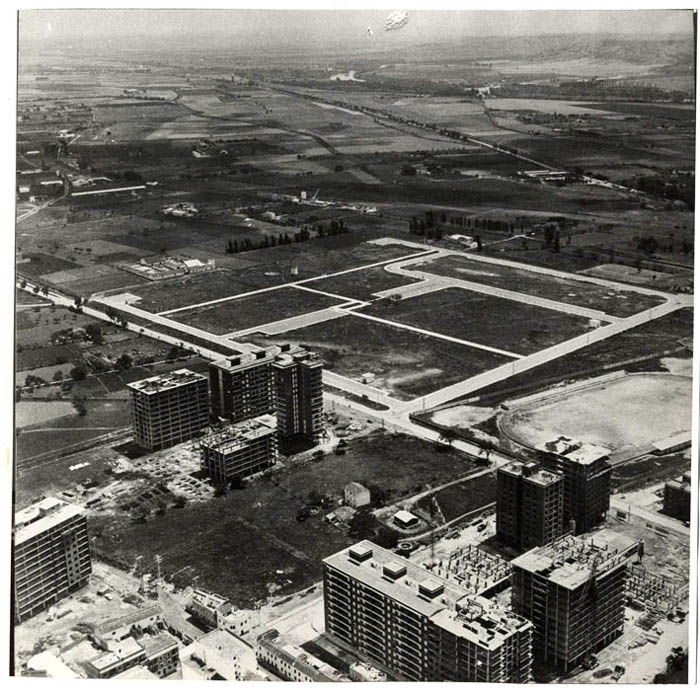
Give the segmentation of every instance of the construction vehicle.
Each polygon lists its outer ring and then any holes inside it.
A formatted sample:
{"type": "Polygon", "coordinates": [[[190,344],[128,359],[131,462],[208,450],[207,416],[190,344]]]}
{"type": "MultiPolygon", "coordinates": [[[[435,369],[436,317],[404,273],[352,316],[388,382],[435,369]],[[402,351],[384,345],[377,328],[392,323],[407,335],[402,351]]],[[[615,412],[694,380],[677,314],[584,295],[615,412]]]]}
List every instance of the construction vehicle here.
{"type": "Polygon", "coordinates": [[[622,665],[615,665],[614,671],[613,672],[611,676],[611,678],[617,681],[623,676],[626,670],[626,668],[622,665]]]}

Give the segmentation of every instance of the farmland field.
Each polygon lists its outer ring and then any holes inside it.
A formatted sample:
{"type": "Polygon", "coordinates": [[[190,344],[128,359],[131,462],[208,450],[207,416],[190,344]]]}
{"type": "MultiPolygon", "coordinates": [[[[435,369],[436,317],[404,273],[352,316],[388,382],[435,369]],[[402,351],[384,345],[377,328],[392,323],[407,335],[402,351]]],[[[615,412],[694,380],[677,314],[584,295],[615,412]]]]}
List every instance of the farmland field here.
{"type": "MultiPolygon", "coordinates": [[[[422,395],[508,362],[509,358],[498,354],[469,347],[353,316],[345,316],[331,321],[283,333],[284,342],[299,343],[321,353],[329,370],[350,378],[359,379],[363,373],[372,372],[377,377],[372,385],[385,390],[396,397],[406,399],[422,395]]],[[[267,345],[270,340],[254,335],[250,340],[267,345]]]]}
{"type": "Polygon", "coordinates": [[[362,309],[364,313],[470,341],[524,355],[533,353],[584,333],[590,326],[587,318],[457,288],[448,288],[395,302],[384,300],[362,309]]]}
{"type": "Polygon", "coordinates": [[[340,304],[338,300],[324,295],[290,287],[270,291],[248,297],[237,298],[210,306],[178,312],[170,317],[175,320],[219,335],[300,315],[340,304]]]}
{"type": "Polygon", "coordinates": [[[655,296],[643,295],[635,292],[615,289],[584,282],[554,277],[518,268],[472,260],[461,256],[449,256],[412,266],[411,268],[523,293],[534,295],[569,304],[596,309],[617,317],[626,317],[663,303],[665,299],[655,296]]]}

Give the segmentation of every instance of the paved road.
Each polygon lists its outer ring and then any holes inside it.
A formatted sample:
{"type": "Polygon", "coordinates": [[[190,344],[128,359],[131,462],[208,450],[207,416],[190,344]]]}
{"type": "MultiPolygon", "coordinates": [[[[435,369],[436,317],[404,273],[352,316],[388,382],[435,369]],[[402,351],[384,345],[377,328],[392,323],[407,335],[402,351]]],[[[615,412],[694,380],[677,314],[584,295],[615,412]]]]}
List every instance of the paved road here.
{"type": "Polygon", "coordinates": [[[653,525],[686,538],[690,538],[690,529],[679,522],[678,520],[653,511],[650,511],[630,503],[628,500],[612,495],[610,499],[610,505],[611,509],[619,510],[640,518],[653,525]]]}

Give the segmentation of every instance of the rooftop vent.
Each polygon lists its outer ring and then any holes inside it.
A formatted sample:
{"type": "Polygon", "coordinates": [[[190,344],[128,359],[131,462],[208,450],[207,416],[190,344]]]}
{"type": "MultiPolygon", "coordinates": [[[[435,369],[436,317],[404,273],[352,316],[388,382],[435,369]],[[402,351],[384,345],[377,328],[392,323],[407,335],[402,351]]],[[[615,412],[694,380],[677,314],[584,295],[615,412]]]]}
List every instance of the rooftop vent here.
{"type": "Polygon", "coordinates": [[[406,574],[407,570],[406,566],[396,561],[391,561],[384,565],[383,570],[383,575],[395,580],[406,574]]]}
{"type": "Polygon", "coordinates": [[[444,585],[437,580],[429,578],[419,584],[419,594],[430,599],[433,599],[443,593],[444,589],[444,585]]]}
{"type": "Polygon", "coordinates": [[[357,545],[350,548],[349,553],[349,557],[354,560],[359,562],[363,562],[372,557],[373,551],[371,548],[365,545],[357,545]]]}

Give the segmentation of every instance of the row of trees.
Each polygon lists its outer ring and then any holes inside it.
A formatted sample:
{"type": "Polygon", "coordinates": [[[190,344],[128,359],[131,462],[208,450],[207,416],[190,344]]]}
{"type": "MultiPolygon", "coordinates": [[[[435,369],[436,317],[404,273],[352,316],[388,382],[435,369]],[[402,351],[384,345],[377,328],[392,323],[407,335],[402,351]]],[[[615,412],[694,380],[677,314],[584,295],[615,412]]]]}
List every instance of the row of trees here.
{"type": "Polygon", "coordinates": [[[225,248],[226,254],[233,254],[258,249],[262,249],[312,240],[312,230],[319,237],[331,236],[349,232],[348,228],[343,221],[332,220],[328,228],[322,224],[310,226],[305,226],[293,234],[287,233],[276,235],[266,235],[257,241],[248,237],[244,237],[239,240],[228,240],[225,248]]]}

